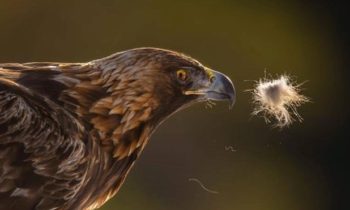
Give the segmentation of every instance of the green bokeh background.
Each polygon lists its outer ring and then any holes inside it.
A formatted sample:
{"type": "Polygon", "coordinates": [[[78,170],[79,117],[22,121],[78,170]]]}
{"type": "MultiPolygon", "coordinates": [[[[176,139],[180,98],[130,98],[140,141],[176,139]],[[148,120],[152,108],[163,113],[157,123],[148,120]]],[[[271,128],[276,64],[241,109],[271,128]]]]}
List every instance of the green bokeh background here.
{"type": "Polygon", "coordinates": [[[349,135],[343,133],[349,114],[347,109],[345,63],[344,58],[345,32],[341,27],[338,10],[342,6],[318,2],[314,4],[298,1],[233,1],[225,0],[209,1],[181,0],[173,1],[151,0],[101,0],[97,1],[75,0],[0,0],[0,62],[58,61],[67,62],[82,62],[106,56],[115,52],[135,47],[152,46],[176,50],[189,54],[205,64],[230,76],[235,84],[238,94],[235,108],[228,111],[228,105],[220,103],[212,109],[206,109],[203,104],[199,104],[175,115],[163,124],[154,135],[117,196],[107,203],[101,210],[123,209],[128,210],[178,210],[319,210],[346,209],[345,167],[347,167],[345,142],[349,135]],[[284,130],[272,129],[260,118],[251,118],[250,113],[252,109],[250,95],[243,90],[252,88],[252,81],[264,76],[264,70],[271,74],[290,73],[300,82],[306,81],[304,93],[313,100],[299,109],[304,121],[284,130]],[[196,178],[209,188],[220,193],[212,194],[205,191],[195,182],[190,182],[188,178],[196,178]],[[228,146],[232,146],[236,152],[224,150],[228,146]]]}

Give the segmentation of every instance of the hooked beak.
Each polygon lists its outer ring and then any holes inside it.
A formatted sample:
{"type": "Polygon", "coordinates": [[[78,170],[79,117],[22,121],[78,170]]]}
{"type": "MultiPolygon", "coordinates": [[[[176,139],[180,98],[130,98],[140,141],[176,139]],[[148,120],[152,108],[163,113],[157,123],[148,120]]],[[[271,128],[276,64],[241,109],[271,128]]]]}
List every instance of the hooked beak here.
{"type": "Polygon", "coordinates": [[[231,80],[225,75],[219,72],[207,69],[207,70],[211,76],[210,75],[211,80],[211,84],[207,87],[205,88],[201,88],[198,90],[189,90],[184,93],[187,95],[198,95],[202,96],[199,98],[206,100],[224,101],[226,100],[230,102],[230,108],[232,108],[234,104],[236,99],[236,95],[234,86],[231,80]]]}
{"type": "Polygon", "coordinates": [[[228,100],[230,103],[230,108],[232,108],[234,104],[236,99],[236,95],[234,86],[232,82],[229,77],[219,72],[215,71],[212,70],[213,76],[214,76],[213,80],[214,80],[212,83],[205,92],[205,97],[208,99],[219,101],[228,100]]]}

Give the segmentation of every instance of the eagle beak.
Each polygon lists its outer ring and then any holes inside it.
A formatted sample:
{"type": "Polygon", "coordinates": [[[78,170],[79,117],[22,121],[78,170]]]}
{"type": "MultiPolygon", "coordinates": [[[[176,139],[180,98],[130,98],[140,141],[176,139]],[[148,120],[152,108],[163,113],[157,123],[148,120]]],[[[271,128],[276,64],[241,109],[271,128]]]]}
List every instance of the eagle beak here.
{"type": "Polygon", "coordinates": [[[234,104],[236,99],[236,95],[234,86],[232,82],[229,77],[219,72],[211,70],[213,76],[211,85],[207,88],[205,92],[205,96],[207,99],[219,101],[227,100],[230,101],[230,108],[232,108],[234,104]]]}

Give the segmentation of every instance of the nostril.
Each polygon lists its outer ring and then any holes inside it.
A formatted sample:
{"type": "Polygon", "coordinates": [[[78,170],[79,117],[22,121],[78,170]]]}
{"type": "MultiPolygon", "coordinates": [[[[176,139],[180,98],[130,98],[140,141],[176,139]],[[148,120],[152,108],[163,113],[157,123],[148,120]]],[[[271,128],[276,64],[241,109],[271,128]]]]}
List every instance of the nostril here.
{"type": "Polygon", "coordinates": [[[215,83],[213,82],[217,79],[215,78],[217,77],[214,76],[210,77],[209,81],[211,82],[209,83],[215,83]]]}

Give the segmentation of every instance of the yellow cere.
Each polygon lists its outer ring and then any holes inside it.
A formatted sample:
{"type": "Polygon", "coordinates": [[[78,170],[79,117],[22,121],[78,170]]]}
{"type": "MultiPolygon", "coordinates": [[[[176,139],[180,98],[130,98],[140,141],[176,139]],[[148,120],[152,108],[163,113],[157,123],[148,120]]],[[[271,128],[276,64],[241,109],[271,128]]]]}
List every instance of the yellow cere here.
{"type": "Polygon", "coordinates": [[[207,74],[209,79],[211,80],[212,77],[214,77],[214,74],[212,70],[208,68],[205,68],[205,70],[207,74]]]}

